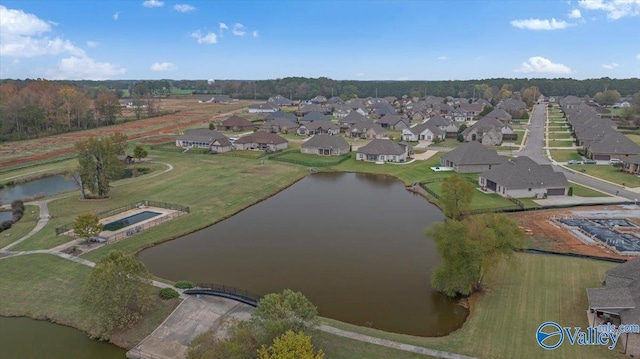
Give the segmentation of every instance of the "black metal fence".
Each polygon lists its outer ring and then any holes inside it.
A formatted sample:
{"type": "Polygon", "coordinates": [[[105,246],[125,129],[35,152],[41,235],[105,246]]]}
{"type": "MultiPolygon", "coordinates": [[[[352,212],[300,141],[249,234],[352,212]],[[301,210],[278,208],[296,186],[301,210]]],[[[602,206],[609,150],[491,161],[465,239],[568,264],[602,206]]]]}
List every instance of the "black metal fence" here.
{"type": "Polygon", "coordinates": [[[256,307],[262,296],[256,293],[248,291],[225,285],[206,283],[199,283],[196,287],[184,290],[184,294],[199,294],[219,296],[228,298],[240,301],[256,307]]]}
{"type": "MultiPolygon", "coordinates": [[[[190,211],[189,207],[187,206],[178,205],[164,202],[160,202],[148,200],[143,200],[128,205],[111,210],[102,212],[95,215],[100,219],[110,217],[127,211],[136,208],[142,208],[146,206],[169,209],[179,211],[185,213],[189,213],[190,211]]],[[[73,223],[70,223],[56,228],[56,236],[67,232],[73,229],[73,223]]]]}

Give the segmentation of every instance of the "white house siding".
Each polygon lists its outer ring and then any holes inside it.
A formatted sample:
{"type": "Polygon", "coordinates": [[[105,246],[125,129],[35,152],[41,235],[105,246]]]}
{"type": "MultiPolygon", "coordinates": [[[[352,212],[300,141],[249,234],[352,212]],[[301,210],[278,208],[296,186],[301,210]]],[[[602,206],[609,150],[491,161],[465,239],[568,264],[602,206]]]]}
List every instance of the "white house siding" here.
{"type": "Polygon", "coordinates": [[[448,166],[444,164],[442,164],[442,166],[449,167],[453,167],[454,171],[458,173],[480,173],[490,169],[494,167],[496,165],[458,165],[448,166]]]}
{"type": "Polygon", "coordinates": [[[209,143],[203,142],[195,142],[183,140],[176,140],[176,146],[185,148],[189,147],[202,148],[210,148],[209,143]]]}
{"type": "Polygon", "coordinates": [[[275,109],[257,109],[249,108],[248,111],[248,113],[270,113],[278,111],[275,109]]]}
{"type": "Polygon", "coordinates": [[[223,153],[230,151],[231,151],[231,146],[211,146],[211,150],[212,152],[223,153]]]}

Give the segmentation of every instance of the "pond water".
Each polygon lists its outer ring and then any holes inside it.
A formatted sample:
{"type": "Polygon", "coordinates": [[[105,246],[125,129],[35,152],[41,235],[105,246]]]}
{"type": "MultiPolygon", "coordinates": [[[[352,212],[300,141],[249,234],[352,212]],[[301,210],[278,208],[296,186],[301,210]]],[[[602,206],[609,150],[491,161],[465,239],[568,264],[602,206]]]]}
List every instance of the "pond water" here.
{"type": "Polygon", "coordinates": [[[126,351],[111,344],[90,339],[86,333],[76,329],[43,321],[34,320],[29,318],[18,318],[0,317],[0,358],[28,358],[35,359],[39,358],[54,359],[81,358],[104,359],[125,359],[126,351]]]}
{"type": "Polygon", "coordinates": [[[173,280],[190,280],[195,282],[223,284],[262,294],[281,291],[287,288],[301,291],[318,307],[321,315],[354,324],[370,326],[388,331],[423,336],[439,336],[447,334],[463,325],[469,311],[430,287],[431,270],[440,262],[435,243],[424,236],[424,229],[435,222],[444,220],[442,212],[423,198],[406,191],[402,183],[390,177],[348,173],[320,173],[305,178],[279,194],[251,207],[228,219],[202,230],[143,251],[138,256],[155,275],[173,280]]]}
{"type": "Polygon", "coordinates": [[[74,190],[78,188],[73,179],[70,178],[63,175],[55,175],[11,186],[4,187],[0,192],[0,204],[8,204],[17,199],[22,199],[27,197],[31,197],[42,194],[46,196],[49,196],[68,191],[74,190]]]}
{"type": "Polygon", "coordinates": [[[12,212],[10,211],[0,211],[0,223],[1,223],[8,220],[12,220],[12,212]]]}

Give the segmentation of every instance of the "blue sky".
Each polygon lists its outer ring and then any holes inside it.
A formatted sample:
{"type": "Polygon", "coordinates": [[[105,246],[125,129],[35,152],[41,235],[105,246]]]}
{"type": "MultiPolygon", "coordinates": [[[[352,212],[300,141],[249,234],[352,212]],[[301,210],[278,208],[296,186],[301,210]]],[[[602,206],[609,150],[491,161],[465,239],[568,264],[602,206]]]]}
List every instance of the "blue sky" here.
{"type": "Polygon", "coordinates": [[[147,0],[111,1],[78,0],[74,1],[3,1],[0,5],[0,78],[100,79],[267,79],[294,76],[365,80],[444,80],[493,78],[498,77],[541,78],[570,77],[579,79],[607,77],[618,78],[640,77],[640,0],[448,1],[239,1],[147,0]]]}

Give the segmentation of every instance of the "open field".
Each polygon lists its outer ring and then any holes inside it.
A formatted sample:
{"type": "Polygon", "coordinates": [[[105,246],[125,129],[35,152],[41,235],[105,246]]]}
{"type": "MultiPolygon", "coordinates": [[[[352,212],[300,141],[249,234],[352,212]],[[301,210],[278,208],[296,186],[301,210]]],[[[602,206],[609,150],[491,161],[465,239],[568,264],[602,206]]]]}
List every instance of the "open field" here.
{"type": "Polygon", "coordinates": [[[211,119],[224,117],[222,114],[238,110],[254,102],[250,101],[243,101],[239,103],[226,105],[220,104],[197,104],[199,97],[190,97],[186,98],[160,99],[160,107],[162,111],[170,111],[175,113],[168,115],[127,122],[122,124],[94,129],[52,136],[36,139],[4,143],[0,145],[0,167],[8,166],[20,163],[54,157],[74,152],[73,147],[75,142],[94,136],[103,136],[112,134],[116,132],[121,132],[133,139],[163,133],[171,133],[196,124],[208,124],[211,119]]]}
{"type": "Polygon", "coordinates": [[[566,162],[570,160],[578,160],[583,161],[582,157],[578,154],[576,150],[550,150],[550,153],[552,157],[555,161],[562,162],[566,162]]]}
{"type": "Polygon", "coordinates": [[[535,340],[535,334],[539,325],[547,321],[555,321],[564,326],[576,326],[585,327],[587,323],[586,313],[587,301],[585,288],[601,286],[600,282],[606,270],[615,267],[614,263],[547,255],[517,254],[514,266],[503,262],[490,274],[485,283],[489,290],[473,299],[473,312],[461,329],[447,336],[439,338],[422,338],[384,332],[368,328],[355,326],[323,318],[323,322],[339,328],[406,343],[483,358],[595,358],[624,358],[623,355],[608,351],[605,347],[591,347],[572,346],[566,343],[552,352],[540,348],[535,340]]]}
{"type": "MultiPolygon", "coordinates": [[[[38,319],[47,319],[51,321],[75,327],[90,333],[95,332],[94,325],[91,321],[91,314],[81,307],[81,296],[83,285],[91,270],[89,267],[47,254],[34,254],[0,260],[0,270],[3,274],[3,279],[0,283],[0,315],[7,316],[26,316],[38,319]]],[[[132,328],[123,332],[115,333],[111,340],[118,345],[129,348],[136,344],[153,331],[169,314],[179,302],[160,300],[158,296],[155,309],[146,315],[142,321],[132,328]]]]}
{"type": "Polygon", "coordinates": [[[3,173],[0,174],[0,183],[6,183],[10,181],[19,181],[34,177],[44,177],[44,176],[62,173],[75,169],[78,165],[78,162],[76,158],[62,161],[58,161],[50,163],[45,163],[41,165],[36,165],[32,167],[28,167],[21,169],[3,173]]]}
{"type": "Polygon", "coordinates": [[[8,245],[21,238],[32,230],[36,226],[39,216],[39,207],[34,205],[26,205],[25,208],[23,217],[8,230],[3,231],[0,235],[0,249],[8,245]]]}

